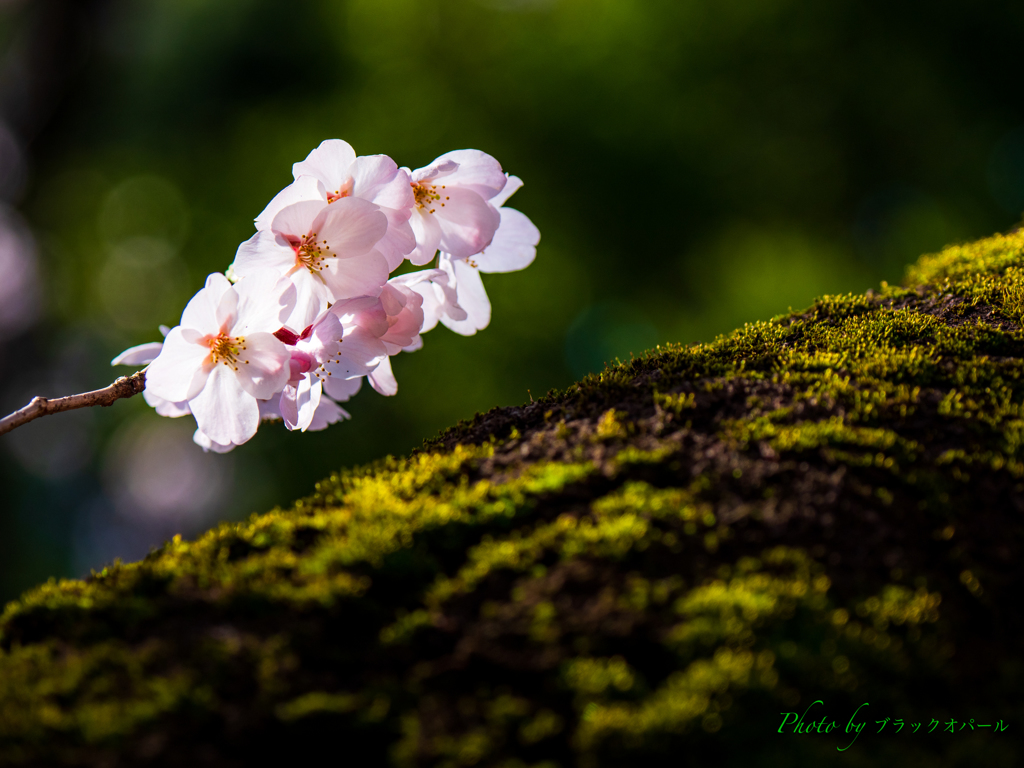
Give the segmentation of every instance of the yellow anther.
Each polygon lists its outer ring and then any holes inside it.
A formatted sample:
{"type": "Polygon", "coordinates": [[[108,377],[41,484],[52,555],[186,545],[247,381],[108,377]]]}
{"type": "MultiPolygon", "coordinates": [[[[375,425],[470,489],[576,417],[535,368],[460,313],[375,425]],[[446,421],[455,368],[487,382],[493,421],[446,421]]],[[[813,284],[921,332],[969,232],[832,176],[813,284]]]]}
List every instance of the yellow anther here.
{"type": "Polygon", "coordinates": [[[302,239],[298,246],[293,246],[296,253],[296,262],[306,268],[311,272],[317,272],[321,270],[326,259],[334,256],[330,249],[326,240],[322,240],[318,243],[316,239],[318,233],[311,233],[302,239]]]}
{"type": "MultiPolygon", "coordinates": [[[[222,363],[238,371],[237,363],[240,352],[246,349],[244,337],[232,337],[222,332],[217,336],[209,339],[208,344],[211,351],[211,360],[213,364],[222,363]]],[[[244,360],[243,363],[248,364],[249,360],[244,360]]]]}
{"type": "MultiPolygon", "coordinates": [[[[412,183],[416,203],[417,207],[421,209],[430,204],[441,199],[441,197],[437,190],[436,186],[423,183],[412,183]]],[[[430,209],[428,212],[433,213],[435,209],[430,209]]]]}

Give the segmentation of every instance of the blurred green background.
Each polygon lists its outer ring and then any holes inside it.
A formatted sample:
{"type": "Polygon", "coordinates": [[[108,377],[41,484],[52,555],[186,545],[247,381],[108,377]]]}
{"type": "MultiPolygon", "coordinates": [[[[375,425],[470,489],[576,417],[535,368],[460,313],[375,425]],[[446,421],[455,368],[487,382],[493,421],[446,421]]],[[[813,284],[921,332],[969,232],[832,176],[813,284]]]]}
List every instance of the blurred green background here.
{"type": "Polygon", "coordinates": [[[104,386],[117,374],[107,362],[126,346],[158,339],[157,324],[173,324],[208,272],[226,268],[266,202],[291,179],[289,168],[325,138],[344,137],[361,154],[385,153],[415,169],[451,148],[480,147],[526,181],[510,203],[530,216],[543,233],[536,263],[524,272],[484,276],[494,306],[491,326],[471,339],[440,328],[425,336],[425,349],[393,360],[401,392],[387,399],[366,388],[348,405],[354,419],[317,434],[289,434],[277,423],[228,456],[205,455],[191,443],[192,419],[161,420],[139,399],[40,420],[0,439],[0,601],[50,576],[79,576],[117,557],[135,560],[176,532],[190,537],[214,523],[288,503],[334,469],[408,451],[444,427],[495,405],[516,404],[662,341],[694,342],[808,303],[818,294],[865,290],[883,280],[896,281],[917,254],[1014,226],[1024,205],[1024,107],[1019,96],[1024,5],[1005,2],[888,2],[865,0],[314,0],[286,4],[274,0],[7,0],[0,4],[0,399],[6,414],[36,394],[56,396],[104,386]]]}

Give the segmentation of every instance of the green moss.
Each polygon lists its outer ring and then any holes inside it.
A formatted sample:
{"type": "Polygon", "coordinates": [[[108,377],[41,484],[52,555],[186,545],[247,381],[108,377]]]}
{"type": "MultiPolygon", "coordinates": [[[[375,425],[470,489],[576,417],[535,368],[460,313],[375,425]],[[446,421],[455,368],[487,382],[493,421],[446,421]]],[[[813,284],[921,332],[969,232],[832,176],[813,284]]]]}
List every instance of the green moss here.
{"type": "Polygon", "coordinates": [[[862,296],[825,296],[801,312],[749,325],[709,344],[662,347],[521,407],[497,409],[444,433],[413,456],[337,472],[292,506],[214,529],[190,543],[177,537],[139,563],[117,563],[83,581],[51,581],[7,606],[0,618],[0,763],[24,765],[244,765],[276,760],[298,764],[329,747],[364,765],[541,767],[655,765],[768,765],[805,763],[960,765],[962,755],[1010,766],[1021,756],[1013,736],[955,735],[962,749],[952,754],[935,740],[867,738],[840,754],[836,738],[778,735],[778,715],[823,699],[837,718],[867,699],[880,717],[1020,718],[1024,625],[1014,603],[1022,587],[1024,403],[1024,235],[1013,232],[925,257],[909,271],[908,286],[862,296]]]}

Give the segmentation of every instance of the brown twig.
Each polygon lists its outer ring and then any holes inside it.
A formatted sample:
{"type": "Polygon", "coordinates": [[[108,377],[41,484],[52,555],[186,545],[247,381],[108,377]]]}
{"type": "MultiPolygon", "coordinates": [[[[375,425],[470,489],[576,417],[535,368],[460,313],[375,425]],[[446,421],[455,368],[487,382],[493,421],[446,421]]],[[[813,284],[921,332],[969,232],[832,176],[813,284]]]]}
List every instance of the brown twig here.
{"type": "Polygon", "coordinates": [[[67,410],[93,406],[109,406],[118,399],[131,397],[143,391],[145,384],[145,371],[140,371],[128,377],[121,377],[107,387],[93,391],[50,400],[39,396],[35,397],[25,406],[0,420],[0,435],[12,430],[39,417],[67,410]]]}

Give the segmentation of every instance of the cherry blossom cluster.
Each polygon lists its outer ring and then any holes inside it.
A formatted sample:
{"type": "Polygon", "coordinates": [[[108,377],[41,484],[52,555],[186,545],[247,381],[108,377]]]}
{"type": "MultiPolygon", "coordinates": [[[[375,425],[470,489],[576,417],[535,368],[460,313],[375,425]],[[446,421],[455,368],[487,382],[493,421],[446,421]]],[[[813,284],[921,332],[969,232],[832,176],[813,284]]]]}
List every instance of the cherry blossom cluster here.
{"type": "Polygon", "coordinates": [[[185,307],[178,327],[161,329],[164,341],[131,347],[112,361],[114,365],[147,365],[144,398],[163,417],[193,416],[197,423],[194,441],[208,451],[225,452],[253,437],[261,420],[282,420],[289,430],[319,430],[351,416],[340,406],[359,390],[364,377],[379,394],[392,395],[398,391],[390,357],[422,348],[422,335],[441,323],[457,333],[469,336],[489,325],[491,308],[479,273],[516,271],[531,264],[540,233],[525,215],[504,205],[523,182],[505,173],[494,158],[478,150],[453,150],[417,171],[399,167],[386,155],[358,156],[344,140],[326,140],[293,168],[294,182],[277,194],[255,221],[256,233],[240,246],[226,274],[214,273],[185,307]],[[407,261],[422,269],[391,276],[407,261]]]}

